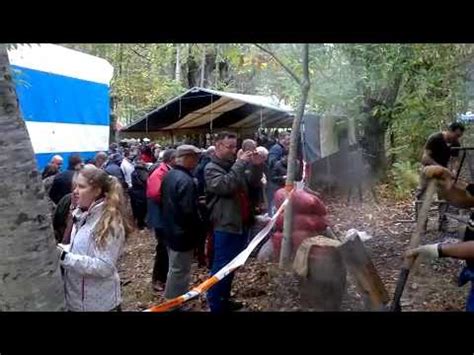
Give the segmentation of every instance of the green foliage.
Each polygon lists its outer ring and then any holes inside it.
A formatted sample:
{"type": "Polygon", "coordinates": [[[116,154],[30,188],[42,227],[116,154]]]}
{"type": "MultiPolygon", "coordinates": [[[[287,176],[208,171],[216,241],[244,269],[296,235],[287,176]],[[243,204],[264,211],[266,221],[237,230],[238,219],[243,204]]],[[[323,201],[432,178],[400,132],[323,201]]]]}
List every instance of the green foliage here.
{"type": "MultiPolygon", "coordinates": [[[[324,115],[338,112],[355,120],[359,137],[377,134],[384,136],[390,131],[391,138],[387,153],[393,157],[397,165],[389,167],[389,173],[396,176],[401,195],[411,188],[403,186],[402,179],[408,179],[407,185],[412,187],[414,179],[411,174],[420,158],[423,145],[429,134],[441,129],[459,113],[467,109],[469,100],[467,69],[474,60],[474,46],[469,44],[310,44],[310,70],[311,85],[307,109],[324,115]]],[[[276,60],[253,44],[138,44],[72,44],[66,46],[103,57],[114,65],[115,75],[112,84],[112,93],[116,99],[115,110],[120,121],[126,123],[184,91],[190,84],[189,78],[199,81],[203,55],[205,55],[205,84],[210,88],[250,94],[272,95],[296,108],[300,97],[300,89],[295,81],[276,60]],[[178,45],[180,49],[181,76],[179,81],[174,80],[178,45]]],[[[277,56],[295,74],[302,78],[301,44],[272,44],[261,44],[277,56]]]]}
{"type": "Polygon", "coordinates": [[[181,93],[184,88],[182,83],[175,81],[173,64],[176,59],[176,49],[174,44],[112,44],[99,43],[95,44],[66,44],[67,47],[101,57],[109,61],[114,67],[114,76],[111,83],[111,94],[114,98],[114,112],[122,124],[128,124],[146,112],[164,103],[171,98],[181,93]]]}
{"type": "Polygon", "coordinates": [[[419,184],[419,175],[420,163],[412,163],[408,161],[401,161],[393,164],[390,173],[393,183],[392,187],[393,187],[396,198],[400,199],[404,199],[410,197],[413,192],[419,184]]]}

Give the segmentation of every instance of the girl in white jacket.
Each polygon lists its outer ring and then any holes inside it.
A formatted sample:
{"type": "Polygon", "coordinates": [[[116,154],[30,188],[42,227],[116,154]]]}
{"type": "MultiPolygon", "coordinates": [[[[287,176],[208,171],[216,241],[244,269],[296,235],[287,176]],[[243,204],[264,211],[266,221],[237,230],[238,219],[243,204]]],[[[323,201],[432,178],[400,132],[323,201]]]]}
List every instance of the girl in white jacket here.
{"type": "Polygon", "coordinates": [[[120,280],[117,268],[117,262],[122,251],[127,235],[132,231],[124,209],[124,200],[122,188],[118,180],[92,165],[86,165],[79,173],[76,180],[76,186],[73,193],[78,196],[78,208],[73,212],[74,224],[71,234],[71,242],[68,246],[59,244],[61,264],[64,269],[63,277],[65,285],[66,306],[68,311],[105,311],[120,310],[121,298],[120,280]]]}

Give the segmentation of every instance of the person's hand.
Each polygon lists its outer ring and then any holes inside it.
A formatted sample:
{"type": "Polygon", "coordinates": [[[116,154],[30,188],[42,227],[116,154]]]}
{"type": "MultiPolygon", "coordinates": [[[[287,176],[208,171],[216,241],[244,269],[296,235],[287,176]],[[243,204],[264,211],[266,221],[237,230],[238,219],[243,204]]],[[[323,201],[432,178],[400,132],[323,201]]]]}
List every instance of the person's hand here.
{"type": "Polygon", "coordinates": [[[67,244],[58,243],[56,247],[58,259],[60,258],[64,251],[65,253],[69,252],[70,248],[70,244],[65,245],[67,244]]]}
{"type": "Polygon", "coordinates": [[[425,245],[412,249],[408,250],[405,255],[407,257],[412,257],[423,256],[429,258],[434,259],[439,257],[438,244],[438,243],[434,244],[429,244],[425,245]]]}
{"type": "Polygon", "coordinates": [[[246,162],[250,162],[253,154],[253,152],[249,151],[245,151],[247,152],[242,152],[238,158],[238,159],[246,162]]]}
{"type": "Polygon", "coordinates": [[[58,242],[57,247],[67,252],[71,251],[70,250],[70,246],[72,245],[68,244],[59,243],[58,242]]]}

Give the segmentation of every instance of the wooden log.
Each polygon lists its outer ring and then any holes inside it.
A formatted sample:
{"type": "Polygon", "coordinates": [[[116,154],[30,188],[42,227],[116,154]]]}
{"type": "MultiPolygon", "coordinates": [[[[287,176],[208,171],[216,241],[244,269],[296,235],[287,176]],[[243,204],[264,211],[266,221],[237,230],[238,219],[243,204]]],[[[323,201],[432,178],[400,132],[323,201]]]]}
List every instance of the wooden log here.
{"type": "Polygon", "coordinates": [[[363,295],[364,302],[367,309],[378,311],[384,310],[389,302],[389,296],[375,267],[359,236],[355,234],[346,239],[344,243],[339,248],[345,264],[347,268],[355,278],[358,289],[363,295]]]}

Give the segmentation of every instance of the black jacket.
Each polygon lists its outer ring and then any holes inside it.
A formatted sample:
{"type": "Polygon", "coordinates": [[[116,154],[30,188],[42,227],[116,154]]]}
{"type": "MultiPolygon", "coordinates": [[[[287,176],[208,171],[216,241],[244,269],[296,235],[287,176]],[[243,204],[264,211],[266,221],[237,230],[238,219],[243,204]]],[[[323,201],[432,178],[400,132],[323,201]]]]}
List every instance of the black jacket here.
{"type": "Polygon", "coordinates": [[[61,199],[67,194],[72,192],[72,182],[75,171],[73,170],[67,170],[55,176],[50,190],[49,195],[52,201],[57,205],[61,199]]]}
{"type": "Polygon", "coordinates": [[[285,148],[279,143],[275,143],[270,149],[268,155],[267,162],[268,168],[270,172],[278,161],[280,161],[283,157],[285,152],[285,148]]]}
{"type": "Polygon", "coordinates": [[[163,229],[164,236],[168,247],[176,251],[188,251],[194,249],[202,238],[203,230],[203,226],[198,211],[198,199],[196,183],[190,171],[180,166],[176,166],[167,174],[163,180],[161,190],[161,206],[163,229]]]}
{"type": "MultiPolygon", "coordinates": [[[[270,181],[276,186],[280,188],[285,186],[287,173],[287,157],[283,157],[280,161],[276,162],[271,171],[270,176],[270,181]]],[[[302,178],[302,174],[301,163],[297,160],[296,162],[295,181],[300,181],[302,178]]]]}
{"type": "Polygon", "coordinates": [[[277,161],[272,168],[270,174],[270,181],[279,187],[283,187],[285,185],[287,172],[287,161],[286,159],[282,159],[278,161],[277,161]]]}
{"type": "Polygon", "coordinates": [[[65,230],[67,226],[67,220],[70,210],[72,193],[68,193],[62,198],[57,205],[53,218],[53,227],[55,235],[56,240],[59,244],[62,241],[65,230]]]}
{"type": "Polygon", "coordinates": [[[130,190],[135,192],[137,195],[144,196],[145,201],[146,200],[146,196],[147,180],[149,175],[148,170],[145,165],[136,165],[134,171],[131,175],[132,186],[130,190]]]}
{"type": "Polygon", "coordinates": [[[211,161],[211,157],[207,154],[203,154],[201,157],[197,167],[196,168],[194,174],[198,181],[198,195],[200,196],[204,196],[205,194],[205,183],[204,170],[206,165],[211,161]]]}

